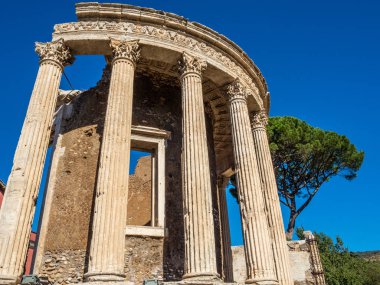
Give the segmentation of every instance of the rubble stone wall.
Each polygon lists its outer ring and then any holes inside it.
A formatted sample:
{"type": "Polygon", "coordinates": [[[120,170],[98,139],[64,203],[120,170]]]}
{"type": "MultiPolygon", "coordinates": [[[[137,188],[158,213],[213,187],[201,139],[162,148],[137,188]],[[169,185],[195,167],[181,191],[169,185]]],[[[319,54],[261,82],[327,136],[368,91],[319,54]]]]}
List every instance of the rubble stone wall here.
{"type": "Polygon", "coordinates": [[[66,284],[81,283],[83,280],[83,274],[85,266],[86,260],[86,250],[57,250],[55,251],[46,251],[44,255],[44,265],[40,272],[40,276],[48,277],[49,281],[53,284],[66,284]]]}
{"type": "Polygon", "coordinates": [[[133,237],[129,236],[126,238],[125,259],[125,271],[127,280],[134,282],[137,284],[143,284],[144,279],[157,279],[162,280],[164,272],[163,271],[163,238],[137,237],[133,237]]]}

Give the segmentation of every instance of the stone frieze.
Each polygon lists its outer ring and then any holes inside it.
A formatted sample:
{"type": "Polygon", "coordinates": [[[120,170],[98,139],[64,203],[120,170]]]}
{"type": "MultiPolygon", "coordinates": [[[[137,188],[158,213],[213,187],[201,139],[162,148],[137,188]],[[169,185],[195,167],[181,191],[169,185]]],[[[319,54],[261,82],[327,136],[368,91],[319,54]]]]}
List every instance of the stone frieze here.
{"type": "MultiPolygon", "coordinates": [[[[223,65],[225,67],[235,73],[236,77],[240,78],[249,88],[253,92],[250,92],[255,98],[258,103],[262,101],[259,97],[260,92],[250,76],[237,64],[222,52],[217,50],[206,43],[176,31],[148,25],[143,25],[138,23],[124,22],[113,22],[103,21],[89,22],[73,22],[54,25],[54,35],[57,36],[68,32],[85,31],[107,31],[125,33],[152,37],[161,41],[173,43],[179,46],[187,48],[194,51],[199,52],[223,65]]],[[[258,78],[265,81],[259,72],[258,78]]]]}

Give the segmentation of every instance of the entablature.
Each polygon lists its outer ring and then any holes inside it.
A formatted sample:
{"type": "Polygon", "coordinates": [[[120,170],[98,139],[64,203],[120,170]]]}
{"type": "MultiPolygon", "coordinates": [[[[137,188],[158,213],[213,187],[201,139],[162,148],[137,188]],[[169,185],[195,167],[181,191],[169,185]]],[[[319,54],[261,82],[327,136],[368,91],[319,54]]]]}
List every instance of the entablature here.
{"type": "Polygon", "coordinates": [[[236,78],[240,78],[251,95],[248,104],[258,106],[249,109],[265,109],[268,105],[267,86],[265,80],[260,71],[250,58],[235,44],[222,35],[200,24],[189,21],[182,17],[170,13],[128,5],[118,4],[79,3],[76,10],[78,22],[59,24],[54,27],[53,40],[62,38],[75,54],[98,54],[111,55],[109,44],[110,37],[117,39],[138,40],[141,47],[141,58],[146,61],[153,60],[175,66],[181,53],[185,51],[207,61],[208,67],[205,72],[204,77],[214,81],[219,87],[231,82],[236,78]]]}

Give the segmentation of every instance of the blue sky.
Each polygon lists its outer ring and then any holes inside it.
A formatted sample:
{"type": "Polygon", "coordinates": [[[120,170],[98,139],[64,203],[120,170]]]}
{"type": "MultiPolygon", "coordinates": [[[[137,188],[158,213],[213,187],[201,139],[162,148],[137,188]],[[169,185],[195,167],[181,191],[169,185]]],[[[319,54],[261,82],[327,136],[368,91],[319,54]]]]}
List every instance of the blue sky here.
{"type": "MultiPolygon", "coordinates": [[[[268,83],[271,94],[271,116],[291,115],[304,120],[314,126],[344,134],[360,149],[365,151],[365,160],[356,180],[349,182],[339,178],[334,178],[322,188],[309,207],[301,215],[297,223],[307,229],[325,232],[331,236],[340,235],[351,250],[380,250],[380,229],[378,167],[380,156],[378,149],[380,128],[378,119],[380,103],[379,95],[380,61],[380,2],[373,0],[351,1],[324,0],[316,1],[258,1],[254,0],[216,1],[132,0],[125,3],[165,10],[204,24],[225,35],[242,47],[260,68],[268,83]]],[[[2,109],[0,113],[0,179],[6,181],[11,167],[14,152],[38,68],[38,59],[34,51],[34,41],[50,41],[53,24],[75,21],[74,0],[50,1],[21,1],[3,1],[0,21],[2,28],[0,51],[2,55],[2,65],[0,71],[2,109]]],[[[101,75],[104,60],[98,56],[79,57],[74,65],[65,70],[75,89],[86,89],[94,85],[101,75]]],[[[239,218],[235,202],[230,200],[231,218],[235,227],[239,218]]],[[[239,228],[232,228],[232,238],[234,245],[242,242],[239,228]]],[[[64,90],[70,88],[64,78],[61,86],[64,90]]],[[[284,210],[285,219],[288,213],[284,210]]]]}

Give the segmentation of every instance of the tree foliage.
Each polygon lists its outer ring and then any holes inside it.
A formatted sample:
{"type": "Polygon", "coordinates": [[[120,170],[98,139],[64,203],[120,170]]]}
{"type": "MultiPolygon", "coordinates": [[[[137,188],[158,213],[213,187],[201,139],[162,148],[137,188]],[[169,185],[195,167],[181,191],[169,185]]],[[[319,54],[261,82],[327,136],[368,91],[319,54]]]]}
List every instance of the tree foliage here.
{"type": "Polygon", "coordinates": [[[287,238],[291,239],[294,231],[296,220],[300,214],[309,204],[324,183],[328,181],[334,176],[339,175],[350,181],[355,178],[364,158],[364,153],[357,150],[355,146],[344,136],[330,131],[326,131],[309,125],[305,122],[293,117],[274,117],[269,120],[267,129],[271,152],[276,176],[277,184],[281,202],[290,209],[290,214],[287,229],[287,238]]]}
{"type": "MultiPolygon", "coordinates": [[[[356,254],[348,251],[340,237],[336,237],[334,242],[330,237],[323,233],[313,233],[317,240],[327,284],[332,285],[380,285],[380,261],[368,261],[360,257],[356,254]]],[[[297,234],[300,239],[303,238],[302,233],[304,229],[297,229],[297,234]]]]}

